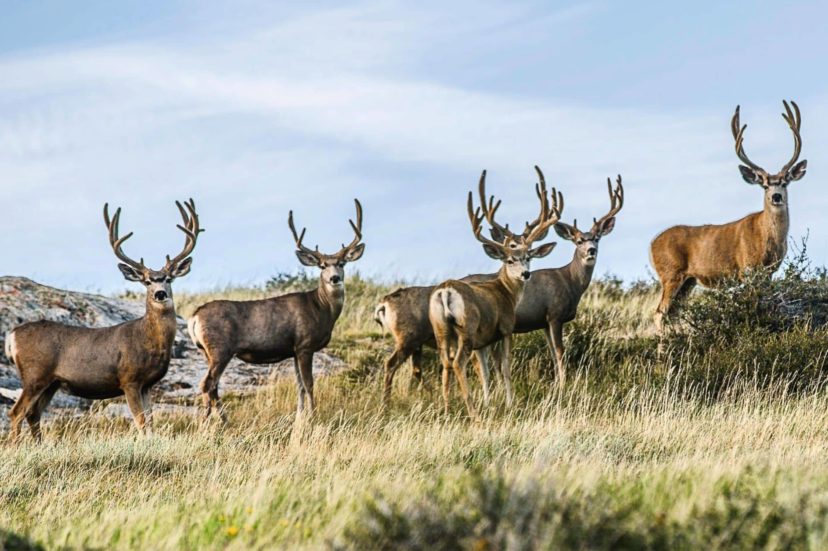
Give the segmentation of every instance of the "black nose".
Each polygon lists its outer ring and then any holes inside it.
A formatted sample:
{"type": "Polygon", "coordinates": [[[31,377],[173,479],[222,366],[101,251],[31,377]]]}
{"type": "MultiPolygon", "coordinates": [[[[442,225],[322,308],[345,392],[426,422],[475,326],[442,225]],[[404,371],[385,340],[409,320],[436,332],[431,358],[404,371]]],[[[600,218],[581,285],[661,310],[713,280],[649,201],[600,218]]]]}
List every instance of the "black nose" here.
{"type": "Polygon", "coordinates": [[[598,255],[597,254],[597,248],[595,247],[590,247],[589,249],[588,247],[587,253],[592,256],[598,255]]]}
{"type": "Polygon", "coordinates": [[[162,290],[161,290],[154,292],[154,296],[155,300],[160,301],[164,301],[166,300],[168,296],[166,292],[162,290]]]}
{"type": "Polygon", "coordinates": [[[772,201],[775,203],[780,203],[782,200],[782,195],[779,193],[774,193],[772,196],[772,201]]]}
{"type": "Polygon", "coordinates": [[[330,278],[331,283],[338,284],[341,280],[340,276],[336,275],[335,275],[330,278]]]}
{"type": "Polygon", "coordinates": [[[531,275],[529,271],[525,271],[521,273],[524,280],[528,280],[529,279],[531,275]]]}

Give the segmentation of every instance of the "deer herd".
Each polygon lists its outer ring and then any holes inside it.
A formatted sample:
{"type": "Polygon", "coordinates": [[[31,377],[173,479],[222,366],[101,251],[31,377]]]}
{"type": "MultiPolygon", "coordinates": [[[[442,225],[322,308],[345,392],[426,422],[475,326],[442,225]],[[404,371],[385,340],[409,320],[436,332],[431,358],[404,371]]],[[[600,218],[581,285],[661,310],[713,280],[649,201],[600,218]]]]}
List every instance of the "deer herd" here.
{"type": "MultiPolygon", "coordinates": [[[[501,202],[486,192],[486,170],[480,178],[476,195],[470,190],[466,207],[473,234],[487,256],[502,263],[496,274],[471,274],[435,285],[403,287],[381,298],[373,318],[394,338],[394,350],[384,363],[384,401],[390,400],[395,371],[410,358],[413,378],[423,385],[423,346],[436,347],[442,369],[443,405],[448,414],[451,376],[456,377],[469,417],[479,418],[470,396],[466,372],[471,359],[481,384],[484,404],[490,401],[490,372],[493,365],[501,374],[507,407],[514,401],[510,364],[512,334],[543,330],[553,360],[556,385],[563,386],[567,375],[562,326],[575,318],[579,302],[591,282],[601,239],[612,231],[625,199],[622,178],[607,181],[610,208],[585,231],[561,221],[565,199],[555,188],[548,190],[542,170],[536,166],[538,215],[518,233],[495,219],[501,202]],[[545,241],[550,229],[575,245],[573,259],[561,268],[530,270],[531,260],[547,256],[557,244],[545,241]]],[[[194,201],[176,202],[186,243],[181,252],[156,271],[126,255],[122,246],[133,234],[119,235],[120,208],[110,218],[108,204],[103,209],[109,241],[124,278],[146,286],[146,313],[142,318],[105,328],[86,328],[39,320],[18,326],[5,337],[5,353],[19,371],[23,390],[10,411],[12,441],[18,440],[24,419],[36,440],[41,439],[40,418],[58,389],[89,399],[105,399],[124,395],[138,430],[151,433],[151,389],[168,371],[177,324],[171,282],[188,274],[201,228],[194,201]]],[[[300,264],[321,270],[316,289],[252,301],[215,300],[199,307],[187,322],[190,336],[209,366],[201,384],[204,413],[226,419],[219,397],[219,379],[233,357],[257,365],[293,358],[297,392],[297,418],[314,410],[313,354],[327,346],[345,303],[345,266],[363,256],[362,205],[355,199],[356,221],[349,220],[354,239],[332,255],[304,245],[306,230],[296,231],[292,210],[287,218],[300,264]]],[[[796,102],[784,102],[784,118],[794,136],[794,154],[778,173],[771,174],[749,160],[744,150],[745,129],[737,106],[731,125],[743,180],[764,188],[764,209],[724,225],[674,226],[660,233],[650,244],[650,259],[663,288],[654,318],[657,330],[697,283],[707,287],[756,267],[778,268],[786,253],[789,222],[787,185],[805,176],[807,161],[799,161],[801,116],[796,102]]]]}

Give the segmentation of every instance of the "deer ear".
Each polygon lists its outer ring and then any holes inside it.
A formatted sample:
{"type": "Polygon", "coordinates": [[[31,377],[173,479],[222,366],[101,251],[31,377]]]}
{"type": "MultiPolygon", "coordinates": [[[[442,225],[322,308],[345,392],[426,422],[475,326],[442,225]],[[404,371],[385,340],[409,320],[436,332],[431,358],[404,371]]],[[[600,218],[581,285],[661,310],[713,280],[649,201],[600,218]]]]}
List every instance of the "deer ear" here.
{"type": "Polygon", "coordinates": [[[739,169],[743,178],[747,183],[752,184],[760,185],[763,183],[760,177],[757,172],[750,168],[744,165],[739,165],[739,169]]]}
{"type": "Polygon", "coordinates": [[[502,250],[499,247],[486,243],[483,246],[484,251],[489,257],[497,260],[501,260],[504,258],[502,250]]]}
{"type": "Polygon", "coordinates": [[[365,247],[365,243],[361,243],[353,248],[348,250],[343,258],[348,262],[352,262],[357,260],[361,258],[364,253],[365,247]]]}
{"type": "Polygon", "coordinates": [[[310,267],[315,267],[319,265],[319,262],[315,255],[306,252],[301,250],[297,250],[296,255],[302,265],[310,267]]]}
{"type": "Polygon", "coordinates": [[[615,217],[611,217],[603,222],[598,230],[601,236],[605,236],[613,231],[615,224],[615,217]]]}
{"type": "Polygon", "coordinates": [[[142,282],[144,278],[142,273],[138,271],[134,268],[128,265],[123,263],[119,263],[118,266],[119,270],[121,271],[126,280],[136,282],[142,282]]]}
{"type": "Polygon", "coordinates": [[[495,227],[491,227],[489,230],[490,235],[492,239],[497,242],[504,242],[506,237],[502,231],[495,227]]]}
{"type": "Polygon", "coordinates": [[[807,160],[803,160],[795,165],[789,170],[787,175],[789,181],[796,181],[800,179],[805,175],[807,166],[807,160]]]}
{"type": "Polygon", "coordinates": [[[574,241],[575,237],[575,228],[572,226],[562,222],[559,222],[554,225],[555,232],[562,238],[570,241],[574,241]]]}
{"type": "Polygon", "coordinates": [[[529,251],[529,256],[532,258],[542,258],[550,254],[557,244],[556,242],[551,242],[540,246],[529,251]]]}
{"type": "Polygon", "coordinates": [[[179,262],[169,270],[169,276],[173,278],[178,278],[187,275],[190,271],[192,263],[192,257],[188,257],[183,260],[179,262]]]}

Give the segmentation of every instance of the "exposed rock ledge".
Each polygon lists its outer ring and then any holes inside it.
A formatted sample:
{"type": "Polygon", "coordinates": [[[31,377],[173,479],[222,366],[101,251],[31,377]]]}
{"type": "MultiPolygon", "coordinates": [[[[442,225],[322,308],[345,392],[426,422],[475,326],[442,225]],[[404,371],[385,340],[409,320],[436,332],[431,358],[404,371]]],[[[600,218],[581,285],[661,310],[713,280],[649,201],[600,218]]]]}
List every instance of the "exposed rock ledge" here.
{"type": "MultiPolygon", "coordinates": [[[[143,316],[145,307],[143,303],[93,294],[67,291],[45,286],[23,277],[0,277],[0,429],[5,430],[8,420],[7,411],[20,391],[20,381],[15,367],[11,365],[4,352],[6,334],[16,326],[26,322],[47,319],[78,326],[99,327],[110,326],[143,316]]],[[[154,389],[154,401],[164,403],[191,403],[198,393],[198,385],[207,368],[203,356],[192,344],[186,331],[186,322],[180,317],[169,373],[154,389]]],[[[253,366],[234,359],[227,368],[221,380],[221,391],[250,391],[282,375],[293,377],[293,360],[288,360],[277,364],[253,366]]],[[[89,409],[90,402],[58,392],[47,411],[57,414],[61,409],[68,413],[77,413],[89,409]]],[[[343,361],[324,352],[314,354],[314,375],[330,374],[347,367],[343,361]]],[[[106,410],[124,412],[125,408],[114,406],[106,410]]]]}

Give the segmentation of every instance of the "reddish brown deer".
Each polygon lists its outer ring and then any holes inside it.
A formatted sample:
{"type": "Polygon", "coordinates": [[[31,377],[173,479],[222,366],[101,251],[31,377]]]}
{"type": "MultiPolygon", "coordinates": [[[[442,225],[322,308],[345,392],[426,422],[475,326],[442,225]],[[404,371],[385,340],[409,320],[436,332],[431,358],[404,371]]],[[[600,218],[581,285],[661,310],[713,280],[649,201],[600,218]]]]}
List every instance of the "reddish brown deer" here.
{"type": "MultiPolygon", "coordinates": [[[[422,376],[422,346],[437,347],[428,314],[429,297],[436,286],[413,286],[399,289],[383,297],[374,312],[374,320],[390,333],[395,342],[395,350],[385,361],[384,370],[385,375],[384,398],[386,402],[390,399],[393,382],[397,369],[410,357],[412,368],[412,378],[425,387],[429,385],[422,376]]],[[[539,177],[539,185],[536,189],[542,207],[544,198],[539,193],[546,193],[546,185],[544,177],[539,167],[535,167],[539,177]]],[[[485,179],[481,178],[478,188],[481,204],[487,204],[485,188],[485,179]]],[[[524,239],[532,228],[539,224],[540,216],[526,227],[522,235],[524,239]]],[[[460,279],[460,281],[480,280],[481,276],[471,275],[460,279]]],[[[484,389],[484,397],[488,400],[488,389],[484,389]]],[[[492,278],[498,275],[493,273],[492,278]]]]}
{"type": "MultiPolygon", "coordinates": [[[[442,383],[445,412],[449,410],[449,371],[454,370],[469,416],[477,420],[477,413],[470,399],[465,374],[466,365],[473,351],[485,349],[501,339],[505,357],[501,365],[507,404],[511,405],[513,399],[509,357],[512,333],[515,322],[515,310],[526,282],[530,277],[530,260],[548,255],[556,244],[551,242],[532,249],[532,244],[546,236],[549,228],[558,221],[563,205],[562,197],[553,189],[551,206],[542,185],[543,179],[538,187],[538,194],[541,199],[541,213],[534,227],[527,223],[526,233],[516,235],[496,222],[494,216],[500,202],[495,205],[493,197],[486,205],[484,189],[485,170],[481,177],[480,189],[484,199],[481,206],[475,210],[473,204],[473,194],[469,192],[467,208],[474,235],[481,242],[487,255],[503,263],[496,279],[480,282],[447,281],[437,286],[429,298],[429,316],[442,364],[442,383]],[[490,223],[493,240],[482,236],[482,222],[484,218],[490,223]]],[[[488,388],[486,351],[478,356],[480,365],[478,371],[484,390],[488,388]]]]}
{"type": "Polygon", "coordinates": [[[208,372],[201,384],[206,417],[215,409],[222,420],[227,420],[218,396],[219,380],[230,359],[236,357],[248,363],[261,364],[273,363],[290,358],[294,359],[298,399],[297,404],[297,416],[304,412],[307,395],[309,412],[313,412],[314,404],[312,364],[314,353],[328,345],[335,324],[342,311],[345,299],[344,270],[346,264],[358,260],[363,254],[365,246],[362,242],[362,206],[355,198],[356,222],[349,220],[355,235],[351,243],[334,254],[324,254],[303,245],[306,228],[297,234],[291,210],[288,223],[297,247],[296,254],[301,264],[311,267],[318,267],[321,271],[318,287],[312,291],[298,292],[260,300],[246,301],[221,300],[210,302],[198,308],[189,321],[188,328],[193,342],[205,354],[208,364],[208,372]]]}
{"type": "Polygon", "coordinates": [[[167,372],[177,326],[171,285],[173,280],[189,273],[192,262],[191,255],[201,230],[194,203],[191,199],[183,205],[176,202],[184,223],[178,226],[187,236],[183,250],[172,259],[168,256],[164,268],[155,271],[132,259],[123,252],[122,245],[133,233],[119,237],[120,207],[110,220],[107,204],[104,208],[104,217],[113,251],[121,262],[117,266],[127,280],[141,283],[147,288],[145,317],[106,328],[88,328],[71,326],[49,321],[26,323],[14,329],[6,339],[6,354],[16,365],[22,381],[22,393],[10,411],[12,440],[18,440],[21,423],[25,417],[36,440],[41,440],[40,418],[56,391],[61,388],[75,395],[90,399],[108,399],[124,394],[138,430],[151,433],[151,389],[167,372]]]}
{"type": "Polygon", "coordinates": [[[801,116],[797,104],[792,101],[790,106],[785,100],[783,117],[791,129],[794,139],[794,154],[778,173],[772,175],[748,159],[743,148],[744,133],[747,125],[740,125],[740,111],[738,105],[731,123],[737,157],[745,164],[738,166],[746,183],[760,185],[764,190],[764,209],[736,221],[720,225],[689,226],[683,225],[671,227],[657,236],[650,245],[650,258],[662,285],[662,296],[655,315],[656,328],[661,331],[664,318],[670,314],[674,303],[687,295],[697,283],[710,287],[725,278],[739,275],[748,269],[765,267],[775,270],[786,256],[789,219],[787,187],[790,182],[801,179],[806,174],[807,160],[797,162],[801,151],[801,116]]]}

